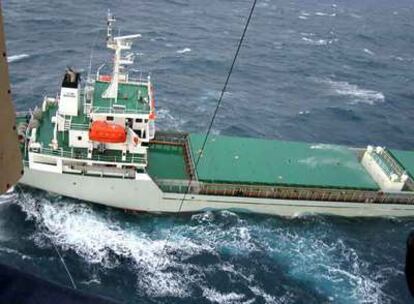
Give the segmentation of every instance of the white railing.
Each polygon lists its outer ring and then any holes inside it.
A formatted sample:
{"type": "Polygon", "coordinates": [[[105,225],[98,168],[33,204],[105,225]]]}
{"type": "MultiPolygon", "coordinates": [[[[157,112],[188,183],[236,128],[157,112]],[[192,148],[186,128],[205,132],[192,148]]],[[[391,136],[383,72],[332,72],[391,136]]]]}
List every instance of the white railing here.
{"type": "MultiPolygon", "coordinates": [[[[47,148],[42,148],[36,153],[47,155],[55,156],[59,156],[63,158],[67,158],[79,160],[79,159],[87,161],[92,161],[107,162],[114,163],[112,162],[120,163],[143,164],[147,165],[147,160],[145,156],[139,156],[132,154],[127,155],[125,160],[122,159],[122,156],[110,155],[92,154],[92,158],[87,158],[87,153],[85,152],[76,151],[70,150],[72,151],[66,151],[62,148],[55,150],[47,148]]],[[[30,152],[35,152],[34,150],[30,152]]]]}
{"type": "Polygon", "coordinates": [[[79,130],[89,130],[89,124],[75,123],[72,122],[70,125],[70,129],[79,130]]]}
{"type": "Polygon", "coordinates": [[[145,111],[144,110],[132,109],[125,109],[127,108],[120,109],[122,108],[115,109],[112,107],[91,107],[91,113],[99,113],[118,114],[149,114],[149,110],[145,111]]]}

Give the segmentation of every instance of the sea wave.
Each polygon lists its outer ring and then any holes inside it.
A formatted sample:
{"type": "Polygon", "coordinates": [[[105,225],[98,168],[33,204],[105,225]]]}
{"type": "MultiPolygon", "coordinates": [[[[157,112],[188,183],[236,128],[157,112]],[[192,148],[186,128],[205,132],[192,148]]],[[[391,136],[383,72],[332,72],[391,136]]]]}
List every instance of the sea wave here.
{"type": "Polygon", "coordinates": [[[351,84],[345,81],[336,81],[329,79],[324,79],[322,80],[317,80],[317,82],[320,82],[329,86],[329,90],[336,95],[345,96],[349,97],[351,104],[365,103],[366,104],[373,105],[377,103],[381,103],[385,102],[385,97],[383,93],[375,90],[361,88],[355,84],[351,84]]]}
{"type": "MultiPolygon", "coordinates": [[[[281,228],[276,231],[262,231],[263,234],[268,234],[268,250],[273,251],[275,255],[287,262],[290,276],[300,278],[309,285],[317,284],[323,290],[329,290],[328,294],[329,301],[335,303],[390,303],[394,300],[381,290],[392,277],[396,275],[396,269],[378,267],[374,270],[370,263],[360,258],[356,250],[348,245],[342,239],[332,240],[328,234],[333,234],[332,227],[323,227],[327,223],[323,223],[316,232],[313,228],[309,231],[281,228]],[[280,244],[275,247],[271,244],[280,244]]],[[[318,218],[319,223],[324,219],[318,218]]],[[[313,221],[309,219],[304,221],[313,221]]]]}
{"type": "Polygon", "coordinates": [[[300,38],[308,44],[312,45],[316,45],[323,46],[328,45],[337,42],[338,40],[337,38],[333,39],[313,39],[306,37],[304,37],[300,38]]]}
{"type": "Polygon", "coordinates": [[[178,131],[182,130],[183,125],[187,122],[183,119],[179,119],[173,116],[169,110],[165,108],[159,108],[156,113],[160,123],[158,124],[162,127],[172,130],[178,130],[178,131]]]}
{"type": "Polygon", "coordinates": [[[213,303],[231,304],[248,303],[241,300],[243,300],[245,296],[243,294],[239,294],[234,292],[226,293],[222,293],[214,289],[208,288],[204,288],[203,291],[203,297],[207,298],[209,300],[213,303]]]}
{"type": "Polygon", "coordinates": [[[368,54],[370,55],[374,55],[376,54],[372,51],[366,48],[364,48],[363,51],[368,54]]]}
{"type": "Polygon", "coordinates": [[[318,16],[322,16],[335,17],[336,15],[336,13],[328,13],[320,12],[316,12],[315,15],[318,16]]]}
{"type": "MultiPolygon", "coordinates": [[[[47,243],[41,241],[46,237],[63,250],[72,250],[89,263],[96,264],[108,269],[113,269],[127,260],[131,262],[131,270],[136,273],[137,285],[137,292],[154,297],[170,297],[187,298],[194,295],[194,285],[201,289],[203,297],[213,303],[253,303],[256,299],[268,303],[291,303],[301,298],[285,286],[279,287],[277,295],[270,289],[264,289],[257,277],[261,273],[255,273],[254,267],[246,267],[237,263],[238,258],[249,260],[258,254],[266,260],[271,259],[286,266],[286,275],[296,281],[304,281],[309,286],[318,290],[333,302],[387,303],[389,296],[383,292],[382,288],[395,273],[395,269],[373,269],[368,261],[362,260],[356,251],[340,239],[330,238],[330,234],[336,233],[319,217],[314,221],[312,217],[294,219],[305,222],[298,225],[277,224],[276,218],[252,223],[230,211],[216,212],[210,211],[193,215],[188,223],[166,226],[165,222],[160,226],[155,225],[158,221],[145,223],[152,226],[151,233],[144,229],[145,225],[142,221],[135,225],[123,225],[114,219],[113,214],[109,217],[93,210],[90,205],[59,198],[35,197],[29,194],[18,202],[29,218],[34,221],[38,227],[36,234],[33,238],[40,247],[47,243]],[[210,275],[219,273],[229,282],[236,282],[250,292],[243,292],[234,290],[224,291],[211,280],[210,275]],[[224,251],[232,256],[231,261],[219,258],[224,251]],[[316,230],[308,227],[313,221],[318,223],[316,230]],[[209,263],[200,263],[198,257],[209,260],[209,263]]],[[[90,278],[83,280],[84,284],[99,283],[101,278],[94,273],[90,278]]]]}
{"type": "MultiPolygon", "coordinates": [[[[120,223],[110,221],[98,213],[94,212],[90,205],[82,203],[74,203],[67,199],[36,197],[26,195],[19,200],[19,204],[27,215],[28,219],[34,220],[39,228],[33,239],[39,247],[48,246],[45,237],[64,250],[72,250],[88,262],[92,264],[98,264],[105,268],[110,269],[116,268],[122,261],[130,260],[137,275],[137,282],[138,290],[149,296],[158,297],[172,296],[181,298],[191,296],[191,285],[207,286],[209,282],[205,280],[205,273],[210,265],[202,266],[185,262],[189,258],[207,254],[216,257],[218,248],[224,246],[233,252],[245,255],[249,253],[250,239],[248,231],[242,227],[238,227],[239,219],[237,215],[226,211],[217,215],[209,214],[200,217],[211,224],[219,220],[222,225],[229,225],[229,229],[221,231],[213,230],[203,224],[187,227],[183,232],[180,227],[170,227],[166,229],[161,229],[154,235],[146,233],[137,225],[130,229],[122,227],[120,223]]],[[[213,298],[220,295],[212,290],[205,295],[213,298]]],[[[100,279],[95,276],[84,282],[100,279]]],[[[197,224],[197,215],[191,220],[197,224]]],[[[229,301],[234,297],[223,295],[229,301]]]]}
{"type": "Polygon", "coordinates": [[[8,56],[7,59],[8,63],[17,62],[25,59],[30,57],[30,55],[26,54],[20,54],[18,55],[8,56]]]}
{"type": "Polygon", "coordinates": [[[190,48],[185,48],[175,51],[179,54],[182,54],[187,53],[192,51],[192,49],[190,48]]]}
{"type": "MultiPolygon", "coordinates": [[[[169,296],[182,297],[188,294],[188,283],[191,278],[188,274],[191,269],[182,264],[184,274],[177,272],[171,272],[167,270],[176,267],[178,262],[177,254],[183,257],[187,255],[194,255],[207,249],[184,238],[173,239],[169,241],[165,239],[154,239],[139,229],[131,230],[122,228],[119,223],[113,223],[93,211],[89,205],[72,203],[63,201],[53,202],[44,198],[39,201],[31,197],[19,203],[30,219],[36,220],[40,229],[34,238],[39,246],[43,246],[45,236],[64,250],[73,250],[90,264],[98,264],[105,268],[111,269],[117,267],[122,259],[132,260],[135,270],[141,274],[137,279],[138,288],[151,296],[169,296]]],[[[94,281],[100,278],[93,277],[94,281]]]]}

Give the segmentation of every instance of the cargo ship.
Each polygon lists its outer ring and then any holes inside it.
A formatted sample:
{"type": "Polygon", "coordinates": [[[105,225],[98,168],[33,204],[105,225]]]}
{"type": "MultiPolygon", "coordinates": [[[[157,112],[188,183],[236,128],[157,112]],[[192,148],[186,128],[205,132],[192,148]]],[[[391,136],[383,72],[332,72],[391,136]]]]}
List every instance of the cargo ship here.
{"type": "Polygon", "coordinates": [[[154,88],[150,76],[134,77],[128,68],[133,64],[132,43],[141,35],[113,36],[114,17],[108,12],[106,46],[115,53],[110,73],[102,73],[103,66],[83,81],[79,72],[69,69],[65,72],[60,90],[56,97],[45,97],[41,105],[27,113],[17,113],[16,125],[23,157],[24,173],[20,181],[21,184],[85,201],[128,210],[161,213],[194,212],[225,209],[229,210],[286,216],[294,216],[311,213],[330,214],[342,216],[414,216],[414,152],[378,147],[355,148],[336,145],[306,143],[157,130],[154,88]]]}

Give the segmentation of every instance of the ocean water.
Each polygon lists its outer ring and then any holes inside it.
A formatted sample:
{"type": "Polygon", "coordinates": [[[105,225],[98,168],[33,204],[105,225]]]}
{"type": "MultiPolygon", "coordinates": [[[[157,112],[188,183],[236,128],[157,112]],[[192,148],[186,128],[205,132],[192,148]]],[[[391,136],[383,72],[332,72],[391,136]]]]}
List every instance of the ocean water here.
{"type": "MultiPolygon", "coordinates": [[[[126,303],[411,303],[404,278],[405,238],[414,225],[414,219],[351,219],[323,216],[307,216],[288,218],[238,214],[222,211],[179,216],[130,214],[27,188],[18,188],[13,192],[0,198],[0,260],[65,285],[71,284],[52,245],[61,252],[79,289],[111,297],[126,303]]],[[[414,145],[414,86],[414,3],[410,0],[337,0],[258,0],[258,4],[213,130],[217,134],[246,136],[361,146],[371,144],[411,150],[414,145]]],[[[26,110],[40,103],[45,94],[55,96],[66,66],[93,71],[100,65],[111,60],[111,53],[104,48],[106,11],[109,7],[118,18],[121,34],[142,33],[142,38],[135,43],[136,70],[150,72],[156,88],[159,128],[200,132],[205,131],[222,87],[251,3],[245,0],[225,1],[221,0],[96,1],[6,0],[3,4],[14,103],[17,110],[26,110]]]]}

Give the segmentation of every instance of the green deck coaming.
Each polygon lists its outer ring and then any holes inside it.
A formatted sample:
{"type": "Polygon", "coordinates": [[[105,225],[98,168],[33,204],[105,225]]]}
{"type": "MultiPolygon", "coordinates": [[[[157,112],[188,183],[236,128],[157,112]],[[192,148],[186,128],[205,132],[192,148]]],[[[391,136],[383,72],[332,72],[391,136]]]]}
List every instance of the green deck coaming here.
{"type": "Polygon", "coordinates": [[[150,108],[149,104],[143,101],[140,101],[140,98],[148,98],[148,90],[147,86],[134,84],[120,83],[118,85],[118,96],[116,104],[113,99],[102,98],[102,96],[111,83],[108,82],[96,81],[95,84],[93,102],[93,107],[102,109],[109,108],[114,105],[125,106],[126,112],[131,113],[143,113],[147,114],[150,112],[150,108]]]}
{"type": "Polygon", "coordinates": [[[186,166],[184,156],[183,148],[179,146],[175,146],[155,144],[151,144],[148,150],[148,165],[147,170],[150,176],[156,179],[171,179],[180,180],[187,179],[186,166]]]}
{"type": "MultiPolygon", "coordinates": [[[[314,145],[303,143],[258,139],[221,136],[211,136],[208,140],[203,155],[200,160],[197,169],[198,177],[200,181],[216,183],[271,185],[350,189],[378,190],[379,188],[359,162],[355,152],[346,147],[330,145],[314,145]]],[[[191,134],[189,137],[191,150],[193,159],[196,160],[204,139],[204,135],[191,134]]]]}
{"type": "Polygon", "coordinates": [[[410,176],[410,177],[414,179],[414,152],[412,151],[405,151],[392,149],[386,151],[390,152],[393,157],[406,171],[410,176]]]}

